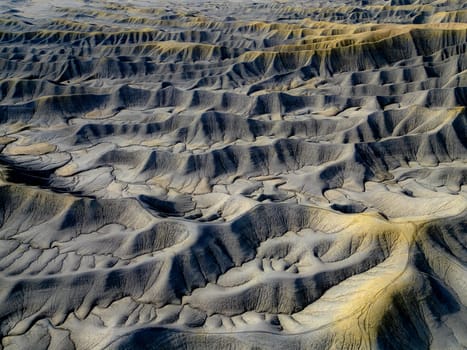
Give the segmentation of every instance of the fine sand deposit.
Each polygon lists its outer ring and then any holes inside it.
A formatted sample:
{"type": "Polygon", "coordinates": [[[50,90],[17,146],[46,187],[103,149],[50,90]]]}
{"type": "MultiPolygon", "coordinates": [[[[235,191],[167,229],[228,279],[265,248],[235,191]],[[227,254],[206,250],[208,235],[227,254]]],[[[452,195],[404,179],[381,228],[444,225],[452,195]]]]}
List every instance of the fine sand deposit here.
{"type": "Polygon", "coordinates": [[[463,0],[210,1],[89,1],[3,0],[0,9],[0,349],[431,349],[454,350],[467,348],[467,2],[463,0]]]}

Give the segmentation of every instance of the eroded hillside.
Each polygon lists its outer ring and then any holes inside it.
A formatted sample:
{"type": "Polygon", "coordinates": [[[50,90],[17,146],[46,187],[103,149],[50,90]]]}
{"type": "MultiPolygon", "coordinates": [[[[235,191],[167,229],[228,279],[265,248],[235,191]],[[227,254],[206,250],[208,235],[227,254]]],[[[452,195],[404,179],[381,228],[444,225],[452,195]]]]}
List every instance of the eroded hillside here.
{"type": "Polygon", "coordinates": [[[126,5],[104,1],[54,1],[47,3],[38,0],[0,3],[0,325],[1,349],[162,349],[195,348],[225,349],[466,349],[467,270],[467,117],[467,4],[461,0],[431,1],[310,1],[242,2],[213,1],[189,2],[134,1],[126,5]]]}

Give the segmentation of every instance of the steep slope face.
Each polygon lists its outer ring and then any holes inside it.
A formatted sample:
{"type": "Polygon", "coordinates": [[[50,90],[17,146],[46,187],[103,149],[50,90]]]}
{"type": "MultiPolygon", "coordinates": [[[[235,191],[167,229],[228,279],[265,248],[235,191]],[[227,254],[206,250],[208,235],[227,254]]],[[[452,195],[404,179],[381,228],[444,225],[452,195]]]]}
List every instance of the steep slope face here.
{"type": "Polygon", "coordinates": [[[293,349],[466,349],[467,180],[467,5],[462,1],[355,1],[247,2],[206,1],[193,3],[138,0],[126,5],[97,1],[5,2],[0,5],[0,349],[171,349],[176,348],[293,349]]]}

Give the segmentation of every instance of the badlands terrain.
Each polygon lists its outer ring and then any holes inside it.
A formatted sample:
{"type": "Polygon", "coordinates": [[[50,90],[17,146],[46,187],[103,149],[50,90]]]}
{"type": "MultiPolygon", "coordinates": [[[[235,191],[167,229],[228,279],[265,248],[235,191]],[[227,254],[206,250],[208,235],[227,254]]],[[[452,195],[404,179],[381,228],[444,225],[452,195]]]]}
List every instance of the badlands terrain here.
{"type": "Polygon", "coordinates": [[[3,0],[0,9],[0,349],[465,349],[467,345],[467,112],[467,2],[462,0],[209,1],[89,1],[3,0]]]}

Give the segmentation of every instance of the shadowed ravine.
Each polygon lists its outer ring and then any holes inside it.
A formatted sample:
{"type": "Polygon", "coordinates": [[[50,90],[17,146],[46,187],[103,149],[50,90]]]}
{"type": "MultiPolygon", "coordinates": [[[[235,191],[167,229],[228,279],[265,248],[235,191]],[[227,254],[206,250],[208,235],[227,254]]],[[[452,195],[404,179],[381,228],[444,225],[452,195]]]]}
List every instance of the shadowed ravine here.
{"type": "Polygon", "coordinates": [[[461,0],[293,1],[134,1],[124,4],[107,1],[8,1],[0,2],[0,349],[463,349],[467,348],[467,109],[467,3],[461,0]]]}

